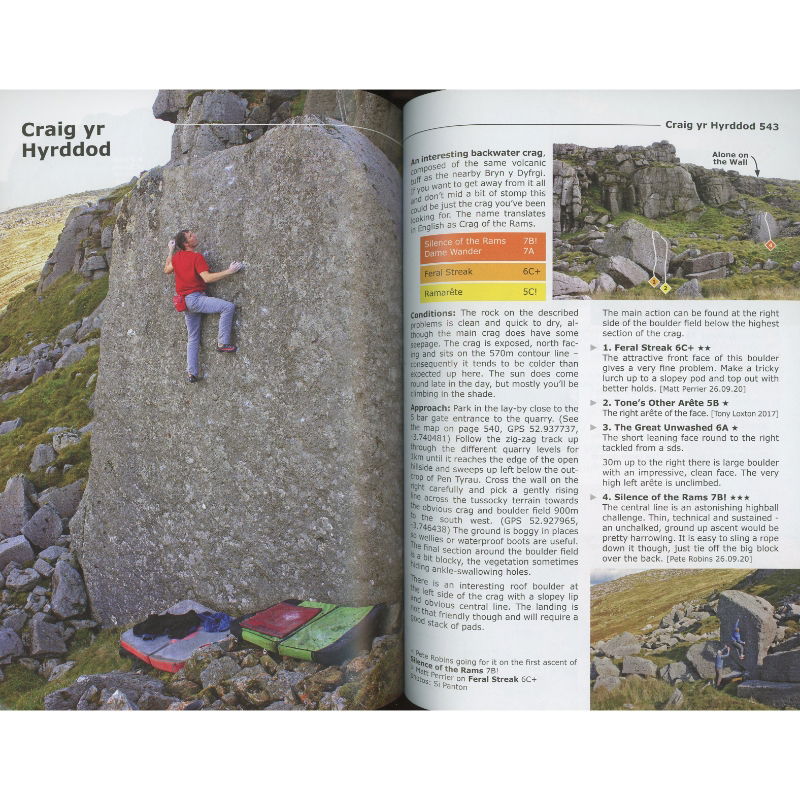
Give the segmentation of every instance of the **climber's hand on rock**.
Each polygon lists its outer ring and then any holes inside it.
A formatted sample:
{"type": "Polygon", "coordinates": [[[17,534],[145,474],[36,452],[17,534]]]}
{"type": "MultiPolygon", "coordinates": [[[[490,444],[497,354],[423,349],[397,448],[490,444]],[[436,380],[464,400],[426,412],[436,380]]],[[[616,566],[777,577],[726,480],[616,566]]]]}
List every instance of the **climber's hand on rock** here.
{"type": "Polygon", "coordinates": [[[176,241],[172,238],[168,243],[168,249],[170,253],[174,251],[176,246],[176,241]]]}
{"type": "Polygon", "coordinates": [[[242,262],[235,261],[230,264],[230,266],[227,270],[229,274],[233,274],[241,270],[243,266],[242,262]]]}

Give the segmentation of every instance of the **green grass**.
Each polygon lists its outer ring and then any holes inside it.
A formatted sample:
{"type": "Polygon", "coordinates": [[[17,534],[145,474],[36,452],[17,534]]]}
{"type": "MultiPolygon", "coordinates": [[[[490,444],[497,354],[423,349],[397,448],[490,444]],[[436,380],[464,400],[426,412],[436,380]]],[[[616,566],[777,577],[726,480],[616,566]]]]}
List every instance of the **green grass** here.
{"type": "Polygon", "coordinates": [[[592,600],[591,641],[607,640],[613,636],[626,631],[637,633],[647,624],[658,625],[665,614],[676,604],[687,601],[697,602],[704,601],[713,593],[734,587],[750,574],[750,570],[701,569],[685,571],[673,576],[668,570],[646,571],[618,579],[626,588],[620,591],[607,593],[592,600]],[[653,573],[657,573],[664,578],[656,580],[653,573]]]}
{"type": "MultiPolygon", "coordinates": [[[[591,694],[591,710],[621,710],[628,704],[635,710],[658,710],[663,709],[676,687],[655,678],[646,678],[639,681],[626,681],[616,690],[599,689],[591,694]]],[[[680,710],[775,710],[770,707],[749,699],[736,697],[737,682],[729,682],[720,690],[706,684],[705,680],[691,683],[683,683],[678,687],[684,696],[684,703],[680,710]]]]}
{"type": "Polygon", "coordinates": [[[308,90],[302,90],[296,97],[292,99],[291,104],[290,115],[291,117],[300,116],[303,114],[306,100],[308,94],[308,90]]]}
{"type": "Polygon", "coordinates": [[[12,299],[6,310],[0,317],[0,363],[19,355],[28,353],[32,347],[42,342],[53,342],[59,331],[66,325],[79,320],[93,312],[108,293],[108,276],[90,282],[76,294],[77,289],[87,281],[84,277],[71,273],[56,281],[39,299],[36,294],[36,284],[28,285],[23,292],[12,299]]]}
{"type": "Polygon", "coordinates": [[[84,358],[72,365],[46,374],[22,393],[0,404],[0,420],[21,418],[23,423],[19,428],[0,437],[0,490],[13,474],[26,474],[40,491],[49,486],[61,486],[87,476],[90,459],[90,435],[85,436],[78,445],[63,450],[54,464],[60,469],[47,477],[42,469],[31,474],[29,467],[33,451],[38,444],[52,442],[52,434],[45,433],[49,428],[58,426],[80,428],[92,420],[92,413],[86,404],[95,388],[86,386],[91,375],[98,370],[99,348],[93,345],[84,358]],[[73,468],[66,473],[62,473],[60,467],[66,463],[73,464],[73,468]]]}
{"type": "MultiPolygon", "coordinates": [[[[57,680],[49,683],[42,677],[17,664],[4,667],[5,680],[0,683],[0,707],[21,710],[31,710],[42,709],[45,695],[71,684],[81,675],[131,670],[132,662],[118,653],[121,628],[105,629],[93,637],[87,630],[77,632],[64,660],[75,660],[75,666],[57,680]]],[[[152,670],[146,670],[152,674],[164,677],[152,670]]]]}

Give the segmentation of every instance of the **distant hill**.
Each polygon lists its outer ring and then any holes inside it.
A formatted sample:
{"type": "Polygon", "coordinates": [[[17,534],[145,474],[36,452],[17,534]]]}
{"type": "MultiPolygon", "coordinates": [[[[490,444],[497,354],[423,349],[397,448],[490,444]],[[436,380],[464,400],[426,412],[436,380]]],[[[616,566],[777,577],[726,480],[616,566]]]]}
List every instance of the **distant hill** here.
{"type": "Polygon", "coordinates": [[[0,310],[4,309],[11,298],[20,293],[27,284],[38,280],[42,266],[53,249],[70,210],[82,204],[95,201],[109,193],[110,189],[98,189],[81,193],[68,195],[34,204],[0,212],[0,310]]]}

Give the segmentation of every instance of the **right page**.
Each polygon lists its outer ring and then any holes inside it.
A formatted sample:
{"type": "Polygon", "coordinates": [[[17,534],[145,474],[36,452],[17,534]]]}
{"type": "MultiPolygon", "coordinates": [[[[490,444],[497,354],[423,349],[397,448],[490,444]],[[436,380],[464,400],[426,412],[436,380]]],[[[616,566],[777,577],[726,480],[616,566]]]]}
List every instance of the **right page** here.
{"type": "Polygon", "coordinates": [[[412,702],[433,709],[743,709],[800,707],[800,546],[797,481],[800,297],[800,95],[796,92],[682,92],[441,92],[417,98],[405,107],[404,228],[406,439],[406,693],[412,702]]]}

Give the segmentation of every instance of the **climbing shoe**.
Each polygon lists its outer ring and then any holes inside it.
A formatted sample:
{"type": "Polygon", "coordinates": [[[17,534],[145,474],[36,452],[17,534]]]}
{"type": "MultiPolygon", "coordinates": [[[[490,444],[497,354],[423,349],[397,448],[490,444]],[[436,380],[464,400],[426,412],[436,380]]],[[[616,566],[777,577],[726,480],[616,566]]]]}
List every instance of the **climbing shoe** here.
{"type": "Polygon", "coordinates": [[[189,373],[187,373],[187,381],[188,383],[192,383],[199,382],[200,380],[200,376],[198,375],[193,375],[189,373]]]}
{"type": "Polygon", "coordinates": [[[223,353],[235,353],[237,350],[237,346],[229,344],[227,345],[217,345],[217,351],[223,353]]]}

